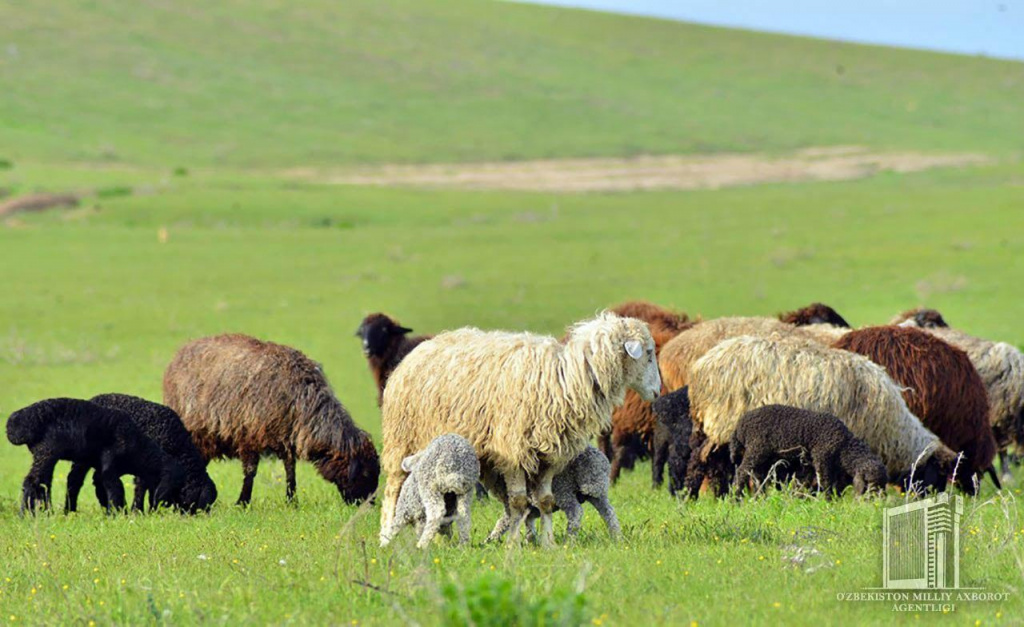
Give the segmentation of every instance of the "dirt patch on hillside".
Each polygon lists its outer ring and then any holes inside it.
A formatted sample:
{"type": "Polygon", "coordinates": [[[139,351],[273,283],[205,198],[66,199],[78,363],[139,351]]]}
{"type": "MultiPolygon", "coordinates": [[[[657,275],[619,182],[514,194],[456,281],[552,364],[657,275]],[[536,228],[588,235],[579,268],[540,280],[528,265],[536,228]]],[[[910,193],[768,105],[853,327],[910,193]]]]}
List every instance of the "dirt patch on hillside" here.
{"type": "Polygon", "coordinates": [[[284,173],[287,177],[332,184],[564,192],[598,192],[667,189],[708,189],[785,182],[849,180],[866,177],[879,172],[914,172],[933,168],[981,165],[993,162],[987,155],[965,153],[879,153],[851,145],[808,149],[782,156],[739,154],[678,156],[645,156],[625,159],[602,158],[455,164],[383,166],[345,170],[292,169],[284,173]]]}
{"type": "Polygon", "coordinates": [[[80,199],[76,194],[57,194],[41,193],[17,197],[0,203],[0,217],[20,212],[36,212],[58,207],[71,208],[78,206],[80,199]]]}

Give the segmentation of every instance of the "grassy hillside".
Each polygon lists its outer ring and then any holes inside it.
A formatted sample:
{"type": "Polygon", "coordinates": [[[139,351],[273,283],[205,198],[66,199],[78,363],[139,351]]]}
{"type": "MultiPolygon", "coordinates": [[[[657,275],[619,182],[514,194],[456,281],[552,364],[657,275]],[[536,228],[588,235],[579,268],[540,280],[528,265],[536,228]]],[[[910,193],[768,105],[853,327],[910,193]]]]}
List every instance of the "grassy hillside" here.
{"type": "Polygon", "coordinates": [[[1018,151],[1024,148],[1024,64],[748,33],[653,20],[477,0],[313,2],[124,2],[63,0],[58,3],[4,3],[0,8],[0,159],[140,163],[173,167],[424,162],[573,156],[780,150],[816,145],[859,144],[877,147],[1018,151]]]}

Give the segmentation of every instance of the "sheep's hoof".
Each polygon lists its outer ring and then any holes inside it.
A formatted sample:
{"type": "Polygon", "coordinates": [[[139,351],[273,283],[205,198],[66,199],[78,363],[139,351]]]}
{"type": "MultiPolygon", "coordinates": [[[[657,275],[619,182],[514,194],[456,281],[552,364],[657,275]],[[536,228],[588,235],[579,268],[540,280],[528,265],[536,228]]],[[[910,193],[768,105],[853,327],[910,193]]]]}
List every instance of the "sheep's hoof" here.
{"type": "Polygon", "coordinates": [[[545,514],[549,514],[554,511],[556,505],[554,496],[551,494],[546,494],[541,496],[538,502],[538,509],[545,514]]]}
{"type": "Polygon", "coordinates": [[[518,511],[522,511],[526,509],[528,505],[528,498],[526,494],[516,494],[509,497],[509,504],[512,509],[518,511]]]}

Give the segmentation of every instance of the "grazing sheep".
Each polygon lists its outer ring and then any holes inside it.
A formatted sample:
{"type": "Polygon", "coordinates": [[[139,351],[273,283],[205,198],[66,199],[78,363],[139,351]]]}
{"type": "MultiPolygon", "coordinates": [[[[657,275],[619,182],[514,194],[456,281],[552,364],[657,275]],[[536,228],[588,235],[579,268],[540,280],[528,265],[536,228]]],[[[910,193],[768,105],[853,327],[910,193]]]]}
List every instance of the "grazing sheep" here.
{"type": "MultiPolygon", "coordinates": [[[[605,521],[610,536],[615,540],[621,537],[621,528],[608,496],[610,485],[609,473],[610,465],[605,455],[595,447],[589,446],[552,479],[552,488],[557,510],[563,511],[567,518],[566,536],[574,539],[578,534],[583,518],[583,503],[590,502],[605,521]]],[[[505,511],[488,537],[488,541],[498,540],[510,530],[520,518],[516,518],[508,505],[508,500],[503,483],[499,478],[491,484],[493,492],[505,505],[505,511]]],[[[525,520],[529,538],[536,538],[535,522],[541,511],[535,506],[531,506],[525,520]]]]}
{"type": "Polygon", "coordinates": [[[902,326],[920,326],[929,333],[966,352],[985,385],[989,403],[989,421],[992,426],[999,453],[1001,470],[1005,473],[1008,469],[1007,450],[1010,445],[1016,445],[1018,449],[1024,448],[1024,352],[1010,344],[981,339],[954,328],[948,328],[941,314],[934,310],[912,310],[897,317],[893,322],[902,326]]]}
{"type": "Polygon", "coordinates": [[[659,365],[667,391],[674,391],[687,385],[689,378],[689,372],[694,363],[708,351],[723,340],[744,335],[762,337],[773,335],[799,337],[813,340],[830,345],[844,331],[830,325],[815,325],[799,327],[772,318],[758,317],[725,317],[702,322],[680,333],[663,347],[659,356],[659,365]]]}
{"type": "Polygon", "coordinates": [[[947,328],[949,327],[941,313],[936,310],[919,308],[906,311],[902,313],[892,320],[890,324],[905,326],[904,323],[910,322],[910,326],[915,326],[928,329],[937,328],[947,328]]]}
{"type": "MultiPolygon", "coordinates": [[[[27,445],[33,457],[32,466],[23,483],[20,511],[34,512],[37,502],[47,509],[51,507],[51,491],[54,468],[60,459],[95,469],[94,480],[108,498],[103,504],[106,509],[124,509],[125,497],[120,477],[125,474],[135,475],[153,488],[156,502],[168,505],[176,498],[185,478],[184,470],[140,430],[127,414],[82,400],[62,398],[41,401],[13,413],[6,423],[7,438],[13,445],[27,445]]],[[[65,504],[70,512],[75,503],[65,504]]]]}
{"type": "Polygon", "coordinates": [[[403,460],[402,470],[409,474],[402,486],[394,515],[388,527],[381,531],[380,546],[385,547],[405,525],[415,523],[419,535],[418,548],[426,548],[441,528],[455,522],[459,533],[459,543],[463,544],[469,542],[471,527],[470,502],[480,475],[480,464],[472,444],[463,437],[453,434],[446,434],[436,438],[422,451],[403,460]]]}
{"type": "Polygon", "coordinates": [[[704,477],[704,464],[712,468],[718,494],[724,492],[723,473],[715,468],[722,458],[711,456],[722,451],[731,438],[740,417],[749,410],[769,404],[782,404],[838,416],[855,436],[863,440],[884,462],[892,482],[903,483],[914,469],[915,484],[908,487],[943,488],[957,461],[956,455],[922,424],[908,409],[899,389],[882,367],[855,353],[830,348],[813,341],[789,337],[762,338],[743,336],[721,342],[693,365],[689,390],[693,428],[691,463],[687,473],[687,486],[693,496],[704,477]]]}
{"type": "Polygon", "coordinates": [[[669,474],[669,493],[674,496],[676,492],[683,489],[691,452],[690,441],[692,430],[692,424],[689,414],[690,409],[688,387],[684,387],[661,397],[651,404],[657,419],[657,425],[655,431],[655,464],[667,463],[669,474]],[[660,460],[658,456],[664,449],[666,458],[660,460]]]}
{"type": "Polygon", "coordinates": [[[253,483],[261,454],[273,454],[283,459],[287,481],[286,493],[290,500],[295,496],[295,465],[298,458],[313,463],[323,478],[336,485],[345,502],[350,503],[368,498],[377,488],[379,472],[378,456],[369,435],[355,425],[347,411],[336,397],[320,365],[295,349],[242,335],[231,334],[198,339],[187,344],[178,351],[165,372],[163,387],[165,403],[179,414],[205,460],[216,458],[239,458],[243,463],[244,481],[238,504],[247,505],[251,499],[253,483]]]}
{"type": "MultiPolygon", "coordinates": [[[[644,401],[632,390],[627,390],[624,404],[613,412],[611,433],[601,438],[601,447],[612,462],[611,467],[611,479],[613,483],[617,481],[622,468],[632,469],[636,461],[651,457],[662,462],[652,465],[652,484],[656,489],[662,482],[666,450],[655,451],[654,433],[656,428],[656,422],[649,403],[644,401]]],[[[614,307],[611,311],[621,316],[639,319],[647,323],[655,343],[656,355],[666,343],[682,331],[697,324],[684,313],[672,311],[645,301],[630,301],[614,307]]]]}
{"type": "MultiPolygon", "coordinates": [[[[528,502],[527,481],[533,486],[542,521],[542,543],[552,545],[551,512],[555,504],[551,486],[552,478],[589,445],[589,441],[609,426],[612,410],[623,402],[626,389],[631,387],[647,400],[659,395],[661,383],[654,354],[654,343],[646,323],[607,312],[572,327],[564,344],[552,337],[467,328],[444,333],[420,345],[395,370],[385,390],[382,409],[383,465],[388,475],[382,503],[382,529],[390,523],[404,476],[400,462],[441,433],[452,432],[471,440],[482,463],[493,466],[508,486],[510,507],[515,515],[525,515],[528,502]]],[[[518,539],[518,526],[509,539],[518,539]]]]}
{"type": "Polygon", "coordinates": [[[378,387],[378,405],[382,402],[383,394],[388,378],[404,357],[421,343],[433,337],[428,335],[411,337],[406,336],[413,330],[402,326],[394,319],[382,313],[374,313],[365,317],[354,335],[361,338],[364,352],[378,387]]]}
{"type": "Polygon", "coordinates": [[[997,487],[999,483],[992,466],[996,445],[989,419],[989,410],[986,389],[978,373],[965,352],[919,329],[894,326],[866,328],[852,331],[837,341],[834,347],[863,355],[885,368],[895,383],[903,388],[903,396],[911,412],[920,419],[923,425],[938,436],[951,450],[965,454],[957,476],[959,487],[971,494],[976,493],[975,475],[988,471],[997,487]]]}
{"type": "Polygon", "coordinates": [[[850,326],[844,318],[837,313],[835,309],[822,303],[818,302],[788,313],[779,314],[778,319],[783,322],[797,326],[805,326],[823,324],[844,328],[850,328],[850,326]]]}
{"type": "Polygon", "coordinates": [[[851,483],[859,496],[869,489],[884,489],[887,479],[886,469],[880,458],[861,440],[855,437],[839,418],[830,414],[781,405],[769,405],[746,412],[739,420],[729,444],[731,462],[737,465],[735,484],[737,493],[741,493],[751,477],[759,485],[774,462],[797,453],[802,457],[808,457],[817,477],[817,483],[822,491],[841,493],[851,483]]]}
{"type": "MultiPolygon", "coordinates": [[[[216,486],[207,473],[205,461],[192,441],[191,436],[178,415],[168,407],[137,397],[121,394],[104,394],[92,398],[91,402],[110,409],[119,410],[129,415],[137,427],[185,470],[185,480],[175,504],[186,512],[208,511],[217,498],[216,486]]],[[[136,477],[133,509],[143,511],[146,493],[150,493],[150,508],[155,505],[155,485],[146,482],[140,477],[136,477]]],[[[69,502],[73,485],[76,493],[89,468],[83,464],[77,463],[72,466],[68,480],[69,502]]]]}

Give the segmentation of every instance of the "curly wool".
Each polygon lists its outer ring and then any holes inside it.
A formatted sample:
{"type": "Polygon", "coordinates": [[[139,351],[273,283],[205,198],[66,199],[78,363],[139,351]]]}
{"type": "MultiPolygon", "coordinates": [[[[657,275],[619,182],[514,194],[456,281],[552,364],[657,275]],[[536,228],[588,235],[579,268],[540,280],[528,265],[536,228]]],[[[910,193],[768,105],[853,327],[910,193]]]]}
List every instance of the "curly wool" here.
{"type": "Polygon", "coordinates": [[[821,324],[799,327],[773,318],[759,317],[723,317],[702,322],[680,333],[663,347],[659,356],[659,364],[666,390],[674,391],[688,385],[691,368],[698,359],[723,340],[744,335],[762,337],[774,335],[799,337],[831,345],[845,330],[821,324]]]}
{"type": "Polygon", "coordinates": [[[721,342],[697,362],[692,369],[690,390],[691,416],[695,428],[701,428],[708,438],[704,453],[729,442],[740,417],[749,410],[765,405],[780,404],[839,416],[854,435],[865,441],[882,459],[891,475],[899,475],[912,467],[924,451],[942,451],[944,458],[954,456],[909,410],[898,388],[882,367],[857,354],[833,349],[805,339],[779,336],[764,338],[742,336],[721,342]]]}
{"type": "Polygon", "coordinates": [[[896,384],[901,386],[909,410],[919,418],[924,426],[937,435],[949,448],[966,456],[966,478],[989,468],[996,451],[995,440],[988,420],[989,410],[985,386],[965,352],[920,329],[894,326],[864,328],[851,332],[835,343],[834,347],[863,355],[883,367],[896,384]]]}

